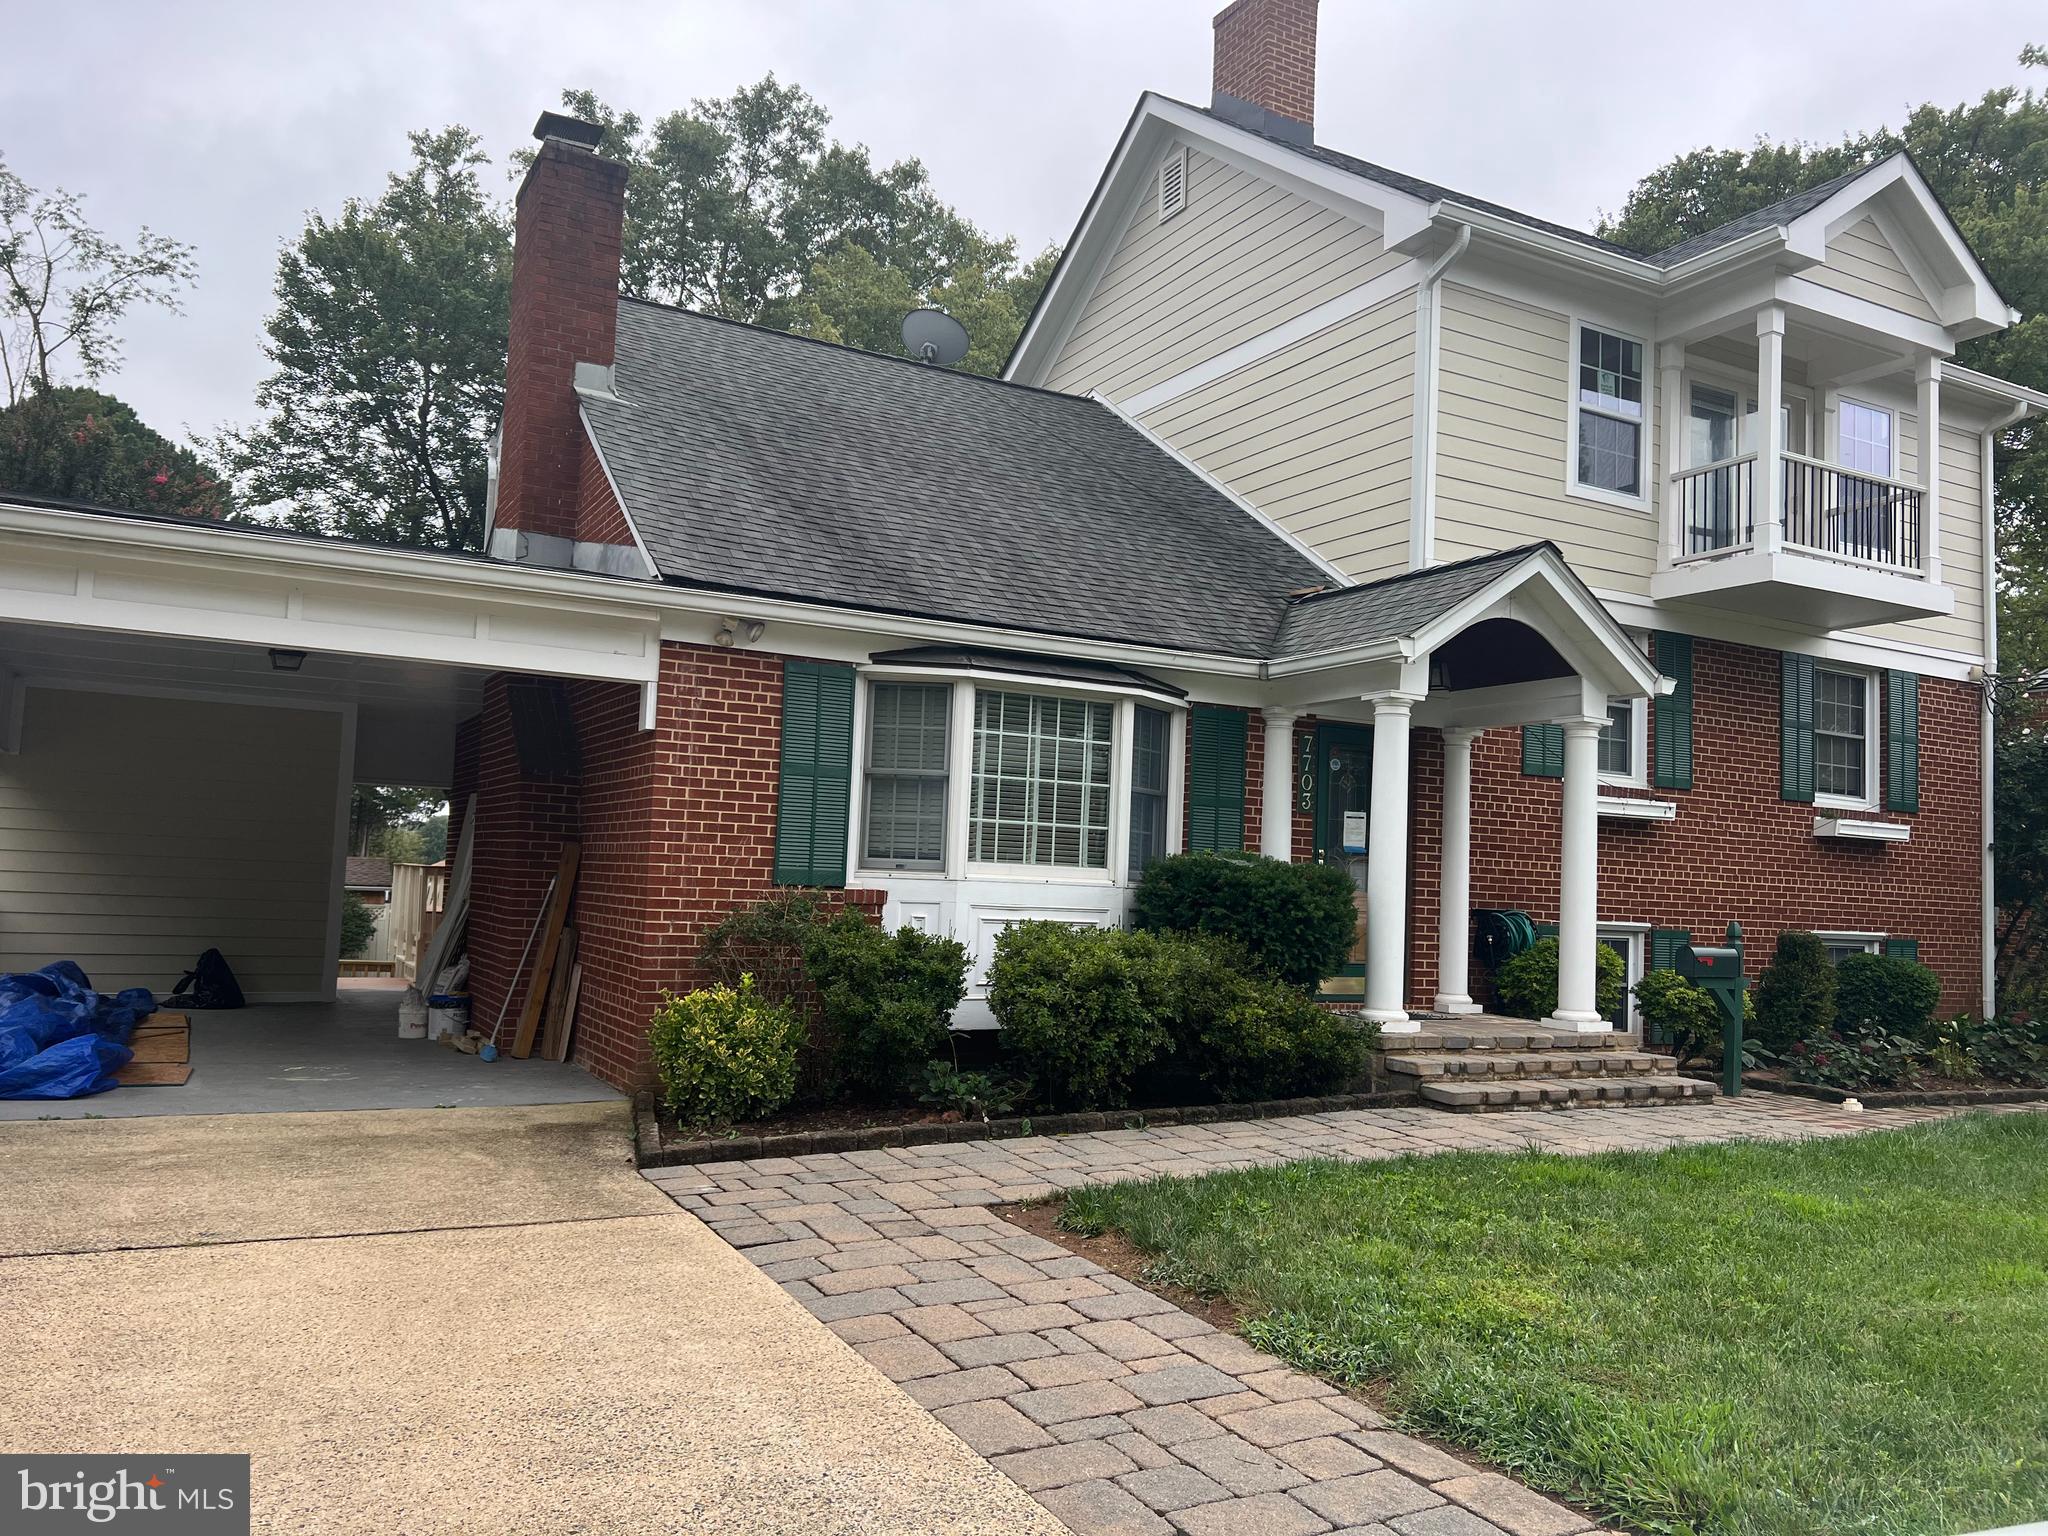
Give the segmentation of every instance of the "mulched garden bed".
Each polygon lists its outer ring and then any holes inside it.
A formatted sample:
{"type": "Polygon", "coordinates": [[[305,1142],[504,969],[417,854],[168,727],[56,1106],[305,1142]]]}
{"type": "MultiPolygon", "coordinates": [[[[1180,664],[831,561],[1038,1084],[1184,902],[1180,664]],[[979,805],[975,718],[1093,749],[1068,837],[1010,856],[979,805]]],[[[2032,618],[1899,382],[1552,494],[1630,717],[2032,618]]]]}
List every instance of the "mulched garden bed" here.
{"type": "MultiPolygon", "coordinates": [[[[1803,1097],[1831,1104],[1841,1104],[1853,1099],[1868,1109],[1940,1106],[1961,1106],[2048,1102],[2048,1089],[2017,1086],[1987,1079],[1895,1090],[1848,1090],[1791,1080],[1775,1072],[1753,1070],[1742,1074],[1745,1089],[1803,1097]]],[[[1685,1068],[1680,1075],[1719,1082],[1719,1073],[1685,1068]]]]}
{"type": "Polygon", "coordinates": [[[741,1125],[715,1136],[693,1136],[650,1108],[636,1113],[638,1162],[642,1167],[849,1152],[894,1147],[1085,1133],[1116,1129],[1261,1119],[1417,1104],[1420,1096],[1412,1087],[1356,1093],[1245,1103],[1136,1108],[1111,1111],[1005,1117],[986,1121],[944,1117],[935,1113],[842,1106],[741,1125]]]}

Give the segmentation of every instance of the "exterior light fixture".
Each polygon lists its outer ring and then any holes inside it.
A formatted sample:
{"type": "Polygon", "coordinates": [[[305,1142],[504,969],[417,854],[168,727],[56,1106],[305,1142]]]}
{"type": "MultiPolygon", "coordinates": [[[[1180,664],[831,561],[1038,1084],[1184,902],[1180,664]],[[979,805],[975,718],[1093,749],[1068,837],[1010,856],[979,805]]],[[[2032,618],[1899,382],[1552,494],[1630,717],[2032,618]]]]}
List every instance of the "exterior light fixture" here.
{"type": "Polygon", "coordinates": [[[271,648],[268,653],[271,665],[274,670],[281,672],[295,673],[301,670],[306,658],[306,651],[271,648]]]}

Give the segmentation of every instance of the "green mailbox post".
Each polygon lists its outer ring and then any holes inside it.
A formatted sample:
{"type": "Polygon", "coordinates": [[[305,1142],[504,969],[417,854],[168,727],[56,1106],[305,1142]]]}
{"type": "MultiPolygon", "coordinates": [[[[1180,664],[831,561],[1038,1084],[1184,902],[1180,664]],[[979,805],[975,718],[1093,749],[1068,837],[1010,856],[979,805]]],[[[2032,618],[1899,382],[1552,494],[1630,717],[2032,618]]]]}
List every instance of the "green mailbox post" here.
{"type": "Polygon", "coordinates": [[[1724,947],[1686,946],[1677,953],[1676,972],[1706,990],[1717,1002],[1723,1012],[1723,1093],[1732,1097],[1741,1093],[1741,1064],[1743,1040],[1744,996],[1749,983],[1743,972],[1743,947],[1740,923],[1729,922],[1724,947]]]}

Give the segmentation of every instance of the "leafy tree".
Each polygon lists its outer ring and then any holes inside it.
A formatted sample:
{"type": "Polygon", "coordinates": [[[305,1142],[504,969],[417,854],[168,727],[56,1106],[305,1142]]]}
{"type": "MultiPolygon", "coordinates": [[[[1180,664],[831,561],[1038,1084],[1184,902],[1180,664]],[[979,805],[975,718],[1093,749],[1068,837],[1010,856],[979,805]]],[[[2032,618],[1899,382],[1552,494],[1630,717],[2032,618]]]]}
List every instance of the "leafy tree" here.
{"type": "Polygon", "coordinates": [[[152,431],[123,401],[88,388],[59,386],[34,390],[0,412],[0,488],[105,506],[218,518],[232,514],[232,492],[220,473],[193,453],[152,431]]]}
{"type": "Polygon", "coordinates": [[[343,892],[339,954],[342,959],[358,958],[368,948],[375,935],[376,927],[375,916],[368,904],[355,892],[343,892]]]}
{"type": "Polygon", "coordinates": [[[142,228],[127,247],[90,225],[80,196],[61,190],[39,194],[0,161],[0,383],[8,406],[56,384],[58,367],[70,361],[89,383],[102,377],[119,363],[118,321],[136,305],[151,305],[175,312],[181,308],[179,293],[197,278],[192,247],[142,228]]]}
{"type": "MultiPolygon", "coordinates": [[[[419,837],[421,827],[438,814],[443,822],[442,842],[445,851],[445,799],[440,791],[402,786],[357,784],[352,790],[350,852],[359,856],[399,857],[386,851],[389,835],[394,830],[406,830],[419,837]]],[[[425,851],[409,842],[402,845],[407,852],[425,851]]]]}
{"type": "Polygon", "coordinates": [[[703,100],[652,121],[614,109],[588,91],[565,91],[564,108],[606,129],[599,151],[629,165],[621,285],[628,294],[900,356],[899,324],[906,309],[931,304],[946,308],[967,327],[973,344],[962,368],[991,375],[1001,369],[1056,259],[1056,251],[1019,264],[1014,241],[989,237],[938,198],[921,163],[913,159],[878,167],[865,147],[828,138],[829,113],[802,89],[769,77],[726,98],[703,100]]]}
{"type": "Polygon", "coordinates": [[[421,844],[417,862],[432,864],[441,862],[447,854],[449,814],[444,810],[422,822],[418,829],[421,844]]]}
{"type": "Polygon", "coordinates": [[[468,129],[411,134],[412,165],[373,202],[350,199],[336,220],[315,213],[300,239],[280,256],[266,351],[275,369],[257,393],[268,420],[253,431],[224,434],[223,450],[255,506],[283,506],[275,520],[300,530],[451,549],[481,545],[487,482],[487,444],[501,412],[509,307],[511,227],[507,208],[484,192],[479,172],[489,162],[468,129]]]}

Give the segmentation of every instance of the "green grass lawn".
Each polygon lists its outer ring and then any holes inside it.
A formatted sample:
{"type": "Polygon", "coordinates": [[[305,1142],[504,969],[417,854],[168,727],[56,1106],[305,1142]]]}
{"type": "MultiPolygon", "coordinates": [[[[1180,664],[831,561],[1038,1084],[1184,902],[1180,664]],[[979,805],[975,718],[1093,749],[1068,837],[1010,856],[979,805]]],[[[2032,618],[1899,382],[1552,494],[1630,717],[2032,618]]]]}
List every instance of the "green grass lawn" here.
{"type": "Polygon", "coordinates": [[[1880,1533],[1921,1536],[2048,1518],[2048,1115],[1984,1116],[1828,1142],[1730,1145],[1580,1158],[1538,1154],[1450,1154],[1367,1165],[1309,1164],[1073,1192],[1064,1222],[1089,1234],[1118,1228],[1150,1255],[1152,1276],[1237,1302],[1253,1342],[1335,1382],[1377,1387],[1403,1421],[1644,1530],[1680,1533],[1880,1533]]]}

